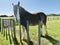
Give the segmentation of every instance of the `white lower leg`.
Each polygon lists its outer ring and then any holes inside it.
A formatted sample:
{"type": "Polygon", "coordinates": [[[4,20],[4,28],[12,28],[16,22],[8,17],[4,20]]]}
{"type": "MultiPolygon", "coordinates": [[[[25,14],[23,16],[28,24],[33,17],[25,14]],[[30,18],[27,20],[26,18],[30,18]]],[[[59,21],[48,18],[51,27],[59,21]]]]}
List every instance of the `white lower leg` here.
{"type": "Polygon", "coordinates": [[[47,26],[45,26],[46,35],[48,35],[47,26]]]}
{"type": "Polygon", "coordinates": [[[23,30],[22,37],[22,39],[25,39],[25,29],[22,25],[23,30]]]}
{"type": "Polygon", "coordinates": [[[41,34],[42,36],[42,28],[40,28],[41,34]]]}
{"type": "Polygon", "coordinates": [[[23,31],[23,39],[25,39],[25,31],[23,31]]]}

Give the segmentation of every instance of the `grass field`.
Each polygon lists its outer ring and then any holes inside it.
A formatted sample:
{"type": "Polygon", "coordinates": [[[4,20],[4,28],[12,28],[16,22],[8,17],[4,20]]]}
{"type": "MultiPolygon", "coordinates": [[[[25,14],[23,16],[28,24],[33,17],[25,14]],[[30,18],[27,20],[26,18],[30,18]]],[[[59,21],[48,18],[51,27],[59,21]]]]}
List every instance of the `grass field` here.
{"type": "Polygon", "coordinates": [[[6,37],[3,37],[3,34],[2,36],[0,32],[0,45],[8,45],[9,43],[9,41],[4,38],[6,37]]]}
{"type": "MultiPolygon", "coordinates": [[[[48,18],[52,18],[48,21],[47,19],[47,28],[49,36],[53,37],[55,40],[59,40],[60,36],[60,16],[59,18],[58,16],[59,19],[56,18],[58,17],[50,17],[48,18]],[[53,20],[53,18],[54,18],[54,19],[53,20]]],[[[38,34],[37,32],[39,32],[37,30],[38,26],[30,26],[30,32],[32,40],[35,39],[34,41],[38,40],[36,39],[38,34]]],[[[45,34],[45,32],[44,27],[43,25],[42,32],[44,36],[45,34]]],[[[49,43],[48,45],[51,45],[50,42],[45,40],[44,38],[45,42],[49,43]]]]}
{"type": "MultiPolygon", "coordinates": [[[[60,16],[49,16],[47,17],[51,19],[47,20],[47,28],[49,36],[50,36],[56,40],[59,41],[60,37],[60,16]]],[[[29,26],[30,28],[29,27],[30,31],[30,35],[31,39],[34,43],[36,45],[37,45],[37,41],[38,35],[37,37],[38,33],[38,25],[34,26],[29,26]]],[[[0,33],[0,45],[9,45],[9,40],[6,40],[5,37],[3,37],[0,33]]],[[[44,45],[52,45],[52,43],[48,40],[44,38],[41,38],[42,41],[40,41],[46,44],[44,45]]],[[[45,35],[44,25],[42,29],[42,34],[45,35]]],[[[16,26],[16,30],[19,30],[18,26],[16,26]]],[[[19,36],[17,36],[17,39],[19,40],[19,36]]],[[[24,44],[25,44],[25,43],[24,42],[24,44]]],[[[19,42],[19,41],[18,41],[18,42],[19,42]]]]}

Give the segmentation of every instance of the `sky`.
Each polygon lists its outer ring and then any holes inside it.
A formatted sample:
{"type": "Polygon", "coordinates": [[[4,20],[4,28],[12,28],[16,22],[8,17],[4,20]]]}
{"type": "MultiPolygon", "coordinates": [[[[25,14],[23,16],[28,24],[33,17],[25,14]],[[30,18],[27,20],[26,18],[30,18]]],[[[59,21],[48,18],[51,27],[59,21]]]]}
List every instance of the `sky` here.
{"type": "Polygon", "coordinates": [[[24,8],[29,12],[31,13],[38,12],[43,12],[47,14],[52,14],[50,13],[56,14],[60,14],[60,0],[0,0],[0,15],[6,15],[11,16],[9,15],[14,15],[13,10],[13,8],[12,3],[17,4],[18,2],[19,1],[20,1],[20,5],[24,8]]]}

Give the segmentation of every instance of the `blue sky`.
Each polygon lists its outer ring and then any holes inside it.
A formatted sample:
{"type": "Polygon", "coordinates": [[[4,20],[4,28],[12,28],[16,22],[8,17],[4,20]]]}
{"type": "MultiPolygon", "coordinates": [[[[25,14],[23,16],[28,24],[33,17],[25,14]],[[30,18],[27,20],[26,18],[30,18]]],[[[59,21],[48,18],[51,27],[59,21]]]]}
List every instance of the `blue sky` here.
{"type": "Polygon", "coordinates": [[[13,10],[12,3],[16,3],[15,4],[19,1],[20,1],[21,4],[20,5],[26,9],[28,11],[32,13],[35,12],[43,12],[47,14],[53,13],[58,14],[60,13],[60,0],[4,0],[0,0],[0,15],[3,14],[9,15],[13,15],[13,10]]]}

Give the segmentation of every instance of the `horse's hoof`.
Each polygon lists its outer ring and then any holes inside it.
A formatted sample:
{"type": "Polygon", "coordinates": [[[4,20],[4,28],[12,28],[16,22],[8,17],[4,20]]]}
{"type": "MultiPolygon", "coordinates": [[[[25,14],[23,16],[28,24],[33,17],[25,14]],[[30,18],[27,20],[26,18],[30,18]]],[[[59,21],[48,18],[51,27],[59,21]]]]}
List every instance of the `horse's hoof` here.
{"type": "Polygon", "coordinates": [[[45,36],[48,36],[48,34],[45,34],[45,36]]]}
{"type": "MultiPolygon", "coordinates": [[[[29,41],[29,45],[34,45],[32,41],[30,39],[29,41]]],[[[24,40],[27,44],[28,43],[27,39],[23,39],[23,42],[24,40]]]]}
{"type": "Polygon", "coordinates": [[[32,41],[30,39],[29,44],[30,45],[34,45],[32,41]]]}
{"type": "Polygon", "coordinates": [[[22,39],[23,41],[27,41],[27,39],[22,39]]]}

